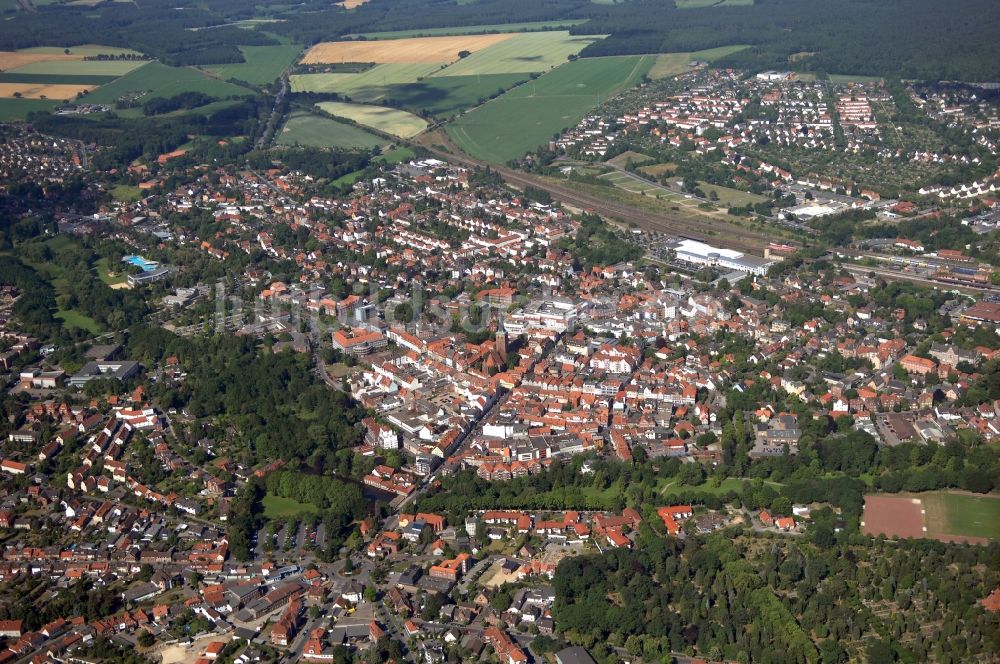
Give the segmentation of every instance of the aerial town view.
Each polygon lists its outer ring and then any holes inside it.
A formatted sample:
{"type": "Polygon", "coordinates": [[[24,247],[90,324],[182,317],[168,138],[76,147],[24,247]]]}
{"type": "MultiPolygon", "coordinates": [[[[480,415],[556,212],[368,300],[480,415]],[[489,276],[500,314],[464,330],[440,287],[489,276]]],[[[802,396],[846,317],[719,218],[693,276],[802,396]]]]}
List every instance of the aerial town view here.
{"type": "Polygon", "coordinates": [[[0,0],[0,664],[222,664],[281,663],[694,664],[992,664],[1000,661],[1000,10],[997,0],[312,0],[0,0]]]}

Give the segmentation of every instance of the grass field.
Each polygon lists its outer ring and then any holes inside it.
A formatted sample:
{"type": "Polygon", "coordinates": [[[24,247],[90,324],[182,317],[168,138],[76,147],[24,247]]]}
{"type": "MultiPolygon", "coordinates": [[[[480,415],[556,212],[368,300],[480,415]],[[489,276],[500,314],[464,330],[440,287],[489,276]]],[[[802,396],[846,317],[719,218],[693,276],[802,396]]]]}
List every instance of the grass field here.
{"type": "Polygon", "coordinates": [[[599,36],[574,36],[565,31],[552,31],[520,34],[482,50],[478,51],[438,72],[434,76],[462,76],[495,74],[543,72],[566,63],[568,55],[577,53],[589,44],[603,38],[599,36]]]}
{"type": "Polygon", "coordinates": [[[354,126],[304,112],[296,112],[289,117],[276,141],[282,145],[299,145],[313,147],[342,148],[369,148],[386,145],[389,141],[354,126]]]}
{"type": "Polygon", "coordinates": [[[215,80],[190,68],[171,67],[155,62],[143,66],[87,95],[83,101],[90,103],[113,103],[120,97],[133,92],[151,91],[149,97],[169,97],[184,92],[200,92],[216,97],[226,97],[236,95],[248,95],[252,92],[243,87],[215,80]]]}
{"type": "Polygon", "coordinates": [[[412,137],[425,129],[427,125],[426,121],[415,115],[401,110],[378,106],[335,102],[322,102],[316,105],[326,112],[338,117],[342,117],[391,135],[406,138],[412,137]]]}
{"type": "Polygon", "coordinates": [[[655,80],[672,77],[692,70],[689,64],[693,61],[704,61],[710,63],[718,59],[747,48],[747,45],[733,45],[693,52],[667,53],[659,54],[654,65],[649,72],[649,77],[655,80]]]}
{"type": "Polygon", "coordinates": [[[348,36],[355,38],[362,36],[367,39],[400,39],[414,37],[433,36],[463,35],[489,33],[506,33],[539,31],[571,27],[585,22],[585,20],[564,20],[560,21],[552,21],[480,25],[417,29],[413,30],[389,32],[375,32],[355,34],[348,36]]]}
{"type": "MultiPolygon", "coordinates": [[[[101,258],[96,265],[97,272],[102,281],[109,286],[113,286],[127,282],[127,274],[122,270],[117,270],[112,274],[111,268],[108,258],[101,258]]],[[[138,187],[128,187],[124,185],[120,185],[112,191],[112,195],[118,200],[129,200],[131,197],[125,196],[126,192],[119,191],[119,188],[133,190],[136,195],[133,200],[137,200],[139,192],[138,187]]]]}
{"type": "Polygon", "coordinates": [[[976,538],[1000,539],[1000,496],[964,494],[940,491],[918,494],[914,494],[920,498],[925,508],[928,531],[931,535],[945,536],[952,535],[976,538]]]}
{"type": "Polygon", "coordinates": [[[608,160],[607,163],[623,168],[627,166],[629,162],[636,164],[654,160],[653,158],[647,155],[637,152],[629,150],[618,155],[608,160]]]}
{"type": "MultiPolygon", "coordinates": [[[[690,492],[697,492],[715,495],[721,495],[731,491],[742,492],[743,484],[747,480],[731,477],[723,479],[719,486],[714,486],[710,481],[698,486],[692,486],[684,485],[677,481],[672,479],[667,481],[659,492],[664,497],[690,492]]],[[[782,484],[770,481],[765,481],[764,483],[774,489],[780,489],[782,484]]]]}
{"type": "Polygon", "coordinates": [[[65,60],[56,60],[54,61],[38,61],[26,64],[13,70],[11,73],[26,74],[119,77],[148,63],[148,61],[140,60],[104,61],[65,60]]]}
{"type": "Polygon", "coordinates": [[[475,106],[502,90],[507,90],[527,80],[529,76],[522,74],[496,74],[482,76],[430,77],[413,83],[391,86],[384,91],[384,99],[393,101],[393,105],[398,105],[416,112],[426,111],[438,117],[447,117],[475,106]]]}
{"type": "Polygon", "coordinates": [[[266,519],[286,518],[291,517],[314,513],[318,510],[314,505],[306,503],[300,503],[292,499],[280,497],[272,494],[267,494],[262,498],[263,514],[266,519]]]}
{"type": "Polygon", "coordinates": [[[224,80],[235,79],[256,85],[265,85],[274,82],[284,70],[288,68],[300,53],[301,49],[299,45],[275,45],[273,46],[243,46],[239,47],[244,56],[246,62],[203,67],[207,71],[224,80]]]}
{"type": "Polygon", "coordinates": [[[672,163],[659,163],[647,166],[643,166],[637,169],[638,171],[647,176],[657,178],[665,174],[674,173],[677,169],[677,165],[672,163]]]}
{"type": "Polygon", "coordinates": [[[724,187],[708,183],[701,181],[697,181],[700,187],[708,196],[713,190],[718,197],[718,202],[722,205],[732,205],[741,206],[758,203],[765,201],[766,197],[750,193],[735,189],[724,187]]]}
{"type": "Polygon", "coordinates": [[[68,329],[77,328],[82,329],[90,333],[95,335],[100,333],[100,328],[95,320],[75,310],[71,309],[67,310],[63,309],[59,309],[54,315],[54,317],[61,320],[64,327],[68,329]]]}
{"type": "Polygon", "coordinates": [[[28,113],[39,111],[49,111],[55,108],[59,104],[56,101],[48,100],[0,98],[0,122],[5,122],[16,121],[25,119],[28,113]]]}
{"type": "Polygon", "coordinates": [[[463,35],[366,41],[323,42],[312,47],[302,59],[302,64],[316,64],[346,62],[406,63],[419,63],[444,64],[459,60],[459,51],[468,51],[474,53],[501,42],[511,39],[511,34],[486,34],[484,35],[463,35]]]}
{"type": "Polygon", "coordinates": [[[659,185],[653,183],[649,183],[620,172],[617,171],[600,176],[601,178],[610,182],[620,189],[631,193],[655,197],[661,200],[682,200],[683,196],[666,191],[659,185]]]}
{"type": "Polygon", "coordinates": [[[567,63],[533,81],[520,86],[464,115],[447,128],[448,134],[462,150],[474,156],[493,162],[504,162],[520,156],[546,142],[563,129],[575,126],[588,112],[602,101],[637,83],[653,64],[654,56],[626,56],[582,59],[567,63]]]}
{"type": "Polygon", "coordinates": [[[386,96],[392,86],[403,84],[412,84],[440,69],[441,65],[424,63],[412,64],[391,63],[378,65],[360,73],[325,73],[292,75],[290,83],[293,92],[311,92],[334,93],[347,96],[359,101],[377,101],[386,96]]]}

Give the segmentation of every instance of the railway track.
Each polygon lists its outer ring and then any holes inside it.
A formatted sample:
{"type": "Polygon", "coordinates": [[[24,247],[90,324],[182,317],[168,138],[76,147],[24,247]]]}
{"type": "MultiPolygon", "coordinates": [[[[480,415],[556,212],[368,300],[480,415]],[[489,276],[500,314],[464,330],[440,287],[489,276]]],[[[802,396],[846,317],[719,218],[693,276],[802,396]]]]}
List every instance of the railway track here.
{"type": "Polygon", "coordinates": [[[509,183],[521,187],[529,186],[544,190],[563,204],[592,211],[647,231],[660,232],[706,242],[724,248],[761,253],[771,240],[760,234],[722,221],[677,216],[643,210],[610,202],[601,198],[552,183],[541,178],[478,160],[464,153],[441,132],[437,132],[432,136],[426,136],[424,146],[441,159],[469,167],[488,167],[497,172],[509,183]],[[443,151],[429,143],[445,146],[449,151],[443,151]]]}

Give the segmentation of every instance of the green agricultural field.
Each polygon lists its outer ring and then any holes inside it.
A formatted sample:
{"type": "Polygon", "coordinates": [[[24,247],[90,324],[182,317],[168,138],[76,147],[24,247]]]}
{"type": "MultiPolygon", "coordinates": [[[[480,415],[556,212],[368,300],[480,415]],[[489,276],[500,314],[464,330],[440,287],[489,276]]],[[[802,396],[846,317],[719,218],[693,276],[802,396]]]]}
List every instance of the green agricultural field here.
{"type": "Polygon", "coordinates": [[[370,105],[344,103],[338,102],[322,102],[316,105],[329,114],[351,120],[361,125],[395,136],[406,138],[414,136],[424,130],[427,126],[427,122],[421,118],[410,113],[396,109],[370,105]]]}
{"type": "Polygon", "coordinates": [[[430,28],[390,32],[376,32],[347,35],[352,38],[363,37],[367,39],[395,39],[430,36],[444,36],[491,33],[528,32],[567,28],[586,22],[584,19],[534,22],[447,27],[439,28],[430,28]]]}
{"type": "Polygon", "coordinates": [[[388,63],[377,65],[360,73],[325,73],[293,75],[290,80],[292,92],[334,93],[350,97],[355,100],[368,102],[382,100],[390,90],[392,86],[415,83],[441,69],[441,65],[424,63],[412,64],[404,64],[388,63]]]}
{"type": "Polygon", "coordinates": [[[24,120],[29,113],[41,111],[50,111],[57,107],[60,103],[52,100],[28,99],[0,98],[0,122],[10,122],[24,120]]]}
{"type": "Polygon", "coordinates": [[[206,71],[224,80],[234,79],[247,82],[256,85],[266,85],[275,81],[293,62],[301,51],[301,47],[297,45],[277,45],[273,46],[243,46],[239,47],[245,58],[245,63],[224,64],[204,67],[206,71]]]}
{"type": "Polygon", "coordinates": [[[529,76],[522,74],[496,74],[482,76],[430,77],[418,82],[388,87],[382,101],[416,112],[427,112],[438,117],[448,117],[473,107],[495,95],[501,90],[507,90],[527,80],[529,76]]]}
{"type": "Polygon", "coordinates": [[[24,74],[120,77],[150,62],[144,60],[98,61],[76,60],[56,61],[45,61],[30,63],[14,69],[9,73],[24,74]]]}
{"type": "Polygon", "coordinates": [[[438,72],[435,76],[459,76],[543,72],[566,63],[568,56],[577,53],[589,44],[604,37],[589,35],[581,36],[571,35],[566,30],[520,34],[476,52],[452,64],[438,72]]]}
{"type": "Polygon", "coordinates": [[[169,97],[184,92],[200,92],[220,98],[238,95],[249,95],[253,93],[246,88],[215,80],[191,68],[170,67],[157,62],[153,62],[141,67],[85,96],[83,101],[87,103],[97,103],[112,104],[123,95],[136,92],[150,91],[149,97],[169,97]]]}
{"type": "Polygon", "coordinates": [[[562,130],[574,126],[589,112],[604,100],[638,83],[653,64],[655,56],[624,56],[582,59],[567,63],[533,81],[526,83],[464,115],[447,128],[448,133],[460,148],[472,156],[500,163],[519,157],[545,143],[562,130]]]}
{"type": "Polygon", "coordinates": [[[0,83],[25,83],[48,84],[63,84],[76,85],[99,86],[113,81],[118,77],[112,76],[77,76],[54,74],[0,73],[0,83]]]}
{"type": "Polygon", "coordinates": [[[263,516],[267,519],[272,519],[294,517],[314,513],[318,511],[314,505],[306,503],[300,503],[292,499],[269,494],[262,498],[263,512],[263,516]]]}
{"type": "Polygon", "coordinates": [[[289,117],[276,141],[282,145],[299,145],[313,147],[340,148],[371,148],[386,145],[389,141],[354,126],[327,118],[303,112],[296,112],[289,117]]]}
{"type": "Polygon", "coordinates": [[[733,45],[692,52],[669,53],[659,54],[655,64],[649,72],[650,78],[657,80],[671,77],[691,71],[689,64],[693,61],[700,61],[711,62],[736,52],[746,49],[748,45],[733,45]]]}

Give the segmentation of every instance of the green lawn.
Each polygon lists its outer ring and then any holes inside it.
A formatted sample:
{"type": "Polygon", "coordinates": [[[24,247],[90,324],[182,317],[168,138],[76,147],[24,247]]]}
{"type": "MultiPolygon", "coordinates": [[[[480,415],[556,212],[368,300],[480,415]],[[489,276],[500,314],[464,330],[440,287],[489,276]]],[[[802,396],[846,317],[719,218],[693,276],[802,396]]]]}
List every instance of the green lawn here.
{"type": "Polygon", "coordinates": [[[430,28],[390,32],[374,32],[349,35],[354,38],[363,36],[367,39],[396,39],[429,36],[441,36],[494,33],[539,31],[556,28],[566,28],[586,22],[583,18],[574,20],[550,21],[483,25],[430,28]]]}
{"type": "Polygon", "coordinates": [[[275,45],[273,46],[243,46],[239,47],[245,58],[246,63],[238,63],[207,66],[203,69],[224,80],[235,79],[257,85],[265,85],[273,82],[288,68],[301,52],[301,47],[297,45],[275,45]]]}
{"type": "Polygon", "coordinates": [[[124,95],[135,92],[150,91],[146,98],[159,97],[170,97],[183,92],[199,92],[219,98],[223,98],[236,95],[249,95],[253,93],[246,88],[215,80],[204,74],[190,68],[169,67],[155,61],[139,68],[85,96],[83,102],[111,104],[124,95]]]}
{"type": "Polygon", "coordinates": [[[447,128],[448,133],[462,150],[473,156],[500,163],[519,157],[551,139],[553,135],[576,125],[586,114],[603,101],[638,83],[652,65],[655,56],[625,56],[581,59],[567,63],[533,81],[524,84],[462,116],[447,128]]]}
{"type": "Polygon", "coordinates": [[[276,142],[282,145],[297,145],[313,147],[344,148],[369,148],[386,145],[388,141],[355,126],[304,112],[295,112],[288,118],[276,142]]]}
{"type": "Polygon", "coordinates": [[[59,309],[54,315],[54,317],[63,321],[63,326],[68,329],[79,328],[95,335],[101,332],[100,328],[95,320],[75,310],[59,309]]]}
{"type": "Polygon", "coordinates": [[[426,128],[427,122],[421,118],[408,112],[386,107],[338,102],[322,102],[316,105],[324,111],[332,115],[354,121],[361,125],[372,128],[391,135],[406,138],[414,136],[426,128]]]}
{"type": "MultiPolygon", "coordinates": [[[[117,265],[112,276],[111,264],[107,258],[101,258],[97,263],[96,267],[98,274],[103,282],[109,286],[127,282],[127,274],[123,268],[117,265]]],[[[123,184],[119,186],[125,187],[123,184]]],[[[136,191],[139,190],[135,187],[136,191]]]]}
{"type": "Polygon", "coordinates": [[[266,494],[262,500],[262,504],[264,509],[263,514],[265,518],[269,519],[286,518],[315,513],[317,509],[314,505],[306,503],[300,503],[292,499],[280,497],[272,494],[266,494]]]}
{"type": "Polygon", "coordinates": [[[521,34],[493,45],[459,60],[438,72],[434,76],[459,76],[543,72],[566,63],[568,55],[577,53],[588,45],[604,37],[589,35],[582,36],[572,35],[566,31],[550,31],[521,34]]]}

